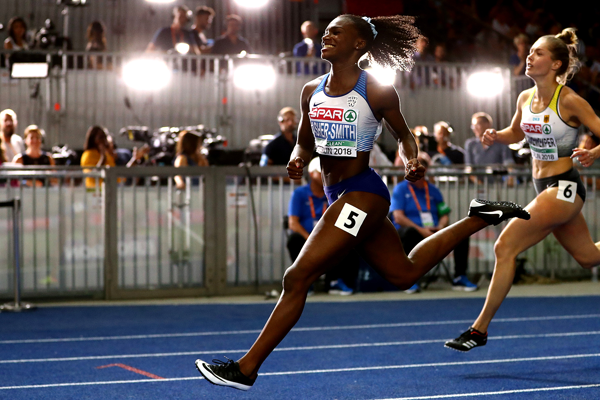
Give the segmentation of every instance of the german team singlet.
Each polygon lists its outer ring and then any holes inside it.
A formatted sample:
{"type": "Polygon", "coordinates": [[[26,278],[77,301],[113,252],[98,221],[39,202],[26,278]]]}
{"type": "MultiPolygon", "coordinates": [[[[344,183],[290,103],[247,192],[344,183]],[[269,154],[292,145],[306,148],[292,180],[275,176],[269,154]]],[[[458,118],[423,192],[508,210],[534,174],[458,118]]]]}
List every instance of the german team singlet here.
{"type": "Polygon", "coordinates": [[[361,71],[358,81],[352,90],[345,95],[333,96],[326,94],[324,88],[329,77],[329,73],[325,76],[313,94],[309,102],[309,118],[314,136],[317,153],[322,155],[346,157],[356,157],[358,152],[367,152],[372,150],[374,142],[381,133],[382,128],[381,121],[376,120],[367,98],[367,71],[361,71]]]}
{"type": "Polygon", "coordinates": [[[535,159],[543,161],[556,161],[561,157],[570,157],[572,153],[573,148],[577,147],[577,141],[578,129],[567,124],[560,116],[559,103],[559,98],[563,85],[558,85],[551,101],[548,107],[540,113],[534,113],[531,109],[531,104],[535,93],[534,89],[522,109],[522,117],[520,126],[524,133],[529,144],[532,156],[535,159]]]}

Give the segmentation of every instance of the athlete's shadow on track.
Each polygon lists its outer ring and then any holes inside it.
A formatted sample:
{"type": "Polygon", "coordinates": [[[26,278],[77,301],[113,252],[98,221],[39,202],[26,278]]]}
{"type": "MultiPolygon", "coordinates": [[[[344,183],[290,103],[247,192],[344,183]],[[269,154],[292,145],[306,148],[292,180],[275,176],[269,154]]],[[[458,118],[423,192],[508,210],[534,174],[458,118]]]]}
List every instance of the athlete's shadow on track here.
{"type": "MultiPolygon", "coordinates": [[[[463,375],[462,378],[466,380],[510,380],[527,381],[554,384],[563,384],[569,386],[596,384],[598,382],[584,381],[578,381],[562,379],[551,379],[546,377],[549,375],[564,375],[566,371],[557,369],[542,369],[533,371],[526,374],[510,375],[512,374],[499,374],[487,373],[463,375]],[[540,375],[544,377],[537,377],[540,375]]],[[[594,371],[597,371],[596,376],[600,373],[600,367],[592,367],[590,368],[569,369],[567,373],[571,376],[575,376],[579,375],[579,372],[589,374],[594,371]]]]}

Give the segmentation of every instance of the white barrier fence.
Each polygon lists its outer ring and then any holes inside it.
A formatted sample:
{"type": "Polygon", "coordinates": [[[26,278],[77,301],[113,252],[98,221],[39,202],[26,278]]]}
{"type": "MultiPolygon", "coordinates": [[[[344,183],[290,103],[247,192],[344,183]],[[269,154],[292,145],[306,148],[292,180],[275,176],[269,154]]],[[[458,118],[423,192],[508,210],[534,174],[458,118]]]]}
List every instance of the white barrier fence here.
{"type": "MultiPolygon", "coordinates": [[[[266,288],[279,286],[285,269],[290,265],[283,222],[294,186],[281,179],[281,167],[260,168],[214,167],[193,168],[149,167],[128,169],[120,168],[84,172],[75,168],[0,170],[0,201],[20,197],[23,206],[20,234],[24,296],[62,296],[89,295],[106,298],[131,298],[259,293],[266,288]],[[188,184],[183,192],[176,190],[172,182],[175,175],[186,176],[188,184]],[[83,178],[92,178],[96,184],[86,189],[83,178]],[[41,184],[30,185],[35,177],[41,184]]],[[[440,189],[452,210],[451,223],[465,216],[471,199],[477,197],[493,200],[511,200],[523,205],[535,197],[528,169],[467,171],[461,168],[443,169],[431,167],[428,172],[440,189]]],[[[522,254],[529,271],[551,277],[590,279],[590,272],[579,267],[550,235],[544,241],[522,254]]],[[[485,274],[492,272],[494,263],[493,244],[504,225],[485,229],[472,237],[468,273],[485,274]]],[[[0,269],[0,296],[9,298],[12,292],[12,219],[7,211],[0,212],[0,269]]],[[[600,170],[584,170],[588,193],[583,212],[594,240],[600,240],[599,190],[600,170]]],[[[382,168],[381,173],[391,191],[401,177],[401,171],[382,168]]]]}

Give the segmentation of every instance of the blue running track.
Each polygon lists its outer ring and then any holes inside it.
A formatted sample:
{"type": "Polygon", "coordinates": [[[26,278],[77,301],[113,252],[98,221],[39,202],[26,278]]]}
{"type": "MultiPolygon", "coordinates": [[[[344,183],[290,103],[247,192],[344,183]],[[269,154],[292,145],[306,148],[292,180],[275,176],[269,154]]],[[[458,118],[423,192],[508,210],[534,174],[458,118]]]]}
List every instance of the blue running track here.
{"type": "Polygon", "coordinates": [[[544,298],[508,298],[490,327],[488,344],[465,354],[443,348],[444,341],[457,336],[469,326],[482,307],[483,299],[462,299],[391,301],[309,302],[297,326],[266,361],[254,386],[249,392],[214,386],[202,379],[194,366],[195,359],[238,358],[250,347],[273,309],[274,304],[233,304],[47,307],[23,314],[0,314],[0,399],[20,400],[43,399],[286,399],[440,399],[453,398],[518,399],[600,399],[600,296],[544,298]]]}

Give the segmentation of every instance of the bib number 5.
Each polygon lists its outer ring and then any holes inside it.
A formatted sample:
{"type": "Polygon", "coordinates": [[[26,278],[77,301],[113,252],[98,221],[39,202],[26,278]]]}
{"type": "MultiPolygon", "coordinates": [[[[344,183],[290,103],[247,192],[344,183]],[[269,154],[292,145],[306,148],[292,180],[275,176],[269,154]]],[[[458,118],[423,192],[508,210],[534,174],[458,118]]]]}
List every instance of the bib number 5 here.
{"type": "Polygon", "coordinates": [[[557,197],[558,199],[572,203],[575,201],[577,184],[576,182],[558,180],[558,188],[557,197]]]}
{"type": "Polygon", "coordinates": [[[363,223],[367,215],[365,212],[347,203],[343,207],[336,221],[335,226],[348,233],[356,237],[363,223]]]}

